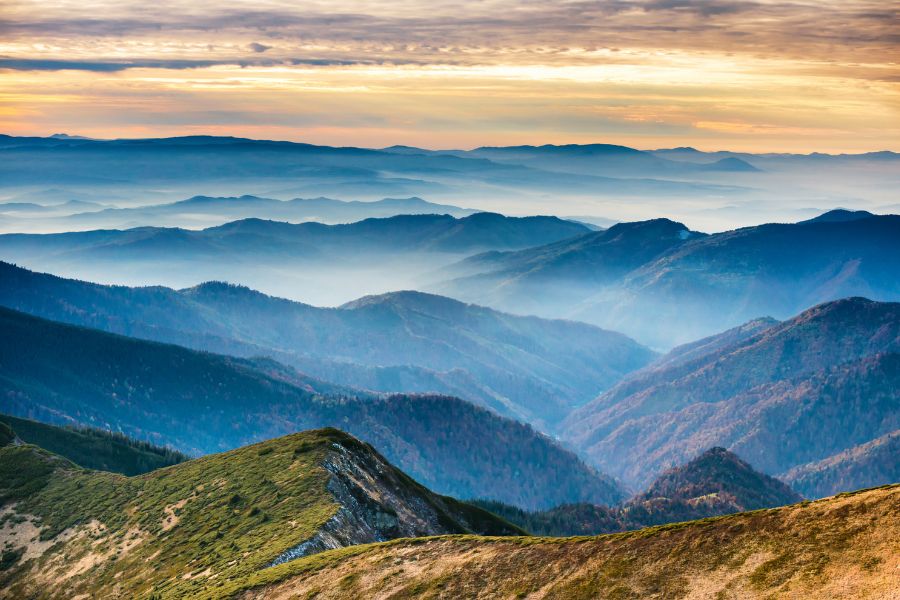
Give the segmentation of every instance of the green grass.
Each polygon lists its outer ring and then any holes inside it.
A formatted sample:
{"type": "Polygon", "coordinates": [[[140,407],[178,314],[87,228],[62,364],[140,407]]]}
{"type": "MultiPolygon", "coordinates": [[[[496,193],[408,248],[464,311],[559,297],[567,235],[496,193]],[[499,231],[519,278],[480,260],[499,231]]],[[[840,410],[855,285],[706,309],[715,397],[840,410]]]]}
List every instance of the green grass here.
{"type": "MultiPolygon", "coordinates": [[[[334,430],[320,430],[295,435],[196,460],[133,477],[85,470],[44,450],[30,445],[0,448],[0,503],[16,502],[16,513],[34,516],[43,528],[42,537],[48,540],[67,528],[99,521],[111,535],[66,544],[67,561],[77,560],[88,552],[112,552],[138,530],[143,542],[67,584],[66,594],[85,593],[93,595],[119,584],[139,597],[202,597],[218,595],[215,591],[260,570],[281,553],[314,534],[338,509],[326,487],[330,474],[320,466],[331,444],[346,442],[347,436],[334,430]],[[216,578],[181,579],[187,573],[203,573],[208,568],[216,578]],[[165,531],[163,522],[171,514],[178,518],[177,524],[165,531]],[[166,559],[152,562],[154,568],[147,568],[147,560],[158,553],[166,559]]],[[[17,572],[33,568],[40,572],[50,558],[46,554],[34,564],[16,562],[7,568],[4,580],[25,595],[23,578],[16,577],[17,572]]]]}

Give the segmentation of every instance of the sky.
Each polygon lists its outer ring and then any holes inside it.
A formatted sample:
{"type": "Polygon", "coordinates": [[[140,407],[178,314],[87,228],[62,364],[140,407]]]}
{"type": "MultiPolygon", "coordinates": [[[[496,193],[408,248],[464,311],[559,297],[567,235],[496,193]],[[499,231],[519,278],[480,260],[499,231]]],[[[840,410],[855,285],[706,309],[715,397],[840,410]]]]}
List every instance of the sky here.
{"type": "Polygon", "coordinates": [[[60,132],[104,138],[212,134],[372,147],[404,144],[430,148],[468,148],[483,145],[606,142],[648,149],[681,146],[765,152],[857,152],[900,149],[900,2],[867,0],[774,2],[763,0],[474,1],[402,0],[379,2],[260,0],[228,3],[181,0],[0,0],[0,132],[15,135],[47,135],[60,132]]]}

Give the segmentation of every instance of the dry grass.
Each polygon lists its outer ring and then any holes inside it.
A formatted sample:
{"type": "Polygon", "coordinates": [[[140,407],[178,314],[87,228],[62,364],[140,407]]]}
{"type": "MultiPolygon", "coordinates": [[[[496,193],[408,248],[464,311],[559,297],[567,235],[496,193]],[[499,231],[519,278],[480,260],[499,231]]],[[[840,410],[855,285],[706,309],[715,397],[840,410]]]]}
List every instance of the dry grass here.
{"type": "Polygon", "coordinates": [[[319,600],[357,598],[387,599],[416,598],[516,598],[574,600],[592,598],[702,598],[711,600],[749,598],[847,598],[900,599],[900,486],[893,486],[770,510],[765,510],[623,534],[586,538],[551,539],[541,538],[483,538],[459,536],[400,541],[309,557],[252,576],[245,585],[254,586],[239,594],[244,600],[310,598],[319,600]]]}

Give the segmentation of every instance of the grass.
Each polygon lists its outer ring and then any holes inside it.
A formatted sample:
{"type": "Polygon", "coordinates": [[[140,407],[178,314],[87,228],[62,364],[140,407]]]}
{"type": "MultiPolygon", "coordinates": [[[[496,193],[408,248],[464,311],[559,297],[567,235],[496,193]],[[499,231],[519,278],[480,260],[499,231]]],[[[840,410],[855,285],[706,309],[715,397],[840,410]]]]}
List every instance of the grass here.
{"type": "Polygon", "coordinates": [[[254,574],[223,591],[229,597],[252,589],[257,593],[280,583],[302,598],[305,589],[318,589],[317,598],[369,597],[390,591],[391,597],[471,597],[475,589],[488,597],[507,598],[524,597],[539,590],[549,599],[658,597],[673,598],[686,596],[699,581],[713,587],[709,597],[730,597],[737,588],[758,597],[789,595],[800,597],[819,590],[849,590],[847,597],[867,589],[878,598],[880,571],[896,567],[896,540],[900,532],[900,485],[873,488],[818,501],[608,535],[572,538],[448,536],[399,540],[344,549],[307,557],[254,574]],[[337,582],[344,582],[344,595],[335,592],[337,582]]]}
{"type": "MultiPolygon", "coordinates": [[[[0,503],[14,502],[17,514],[33,516],[42,528],[42,538],[49,539],[74,526],[101,523],[105,531],[95,539],[72,542],[64,547],[69,563],[91,554],[118,557],[95,566],[86,575],[63,582],[65,595],[94,594],[117,587],[133,590],[136,597],[199,597],[216,595],[214,590],[259,571],[276,556],[314,534],[338,509],[326,487],[330,475],[320,466],[330,445],[342,442],[347,437],[330,429],[295,435],[188,462],[134,477],[84,470],[44,450],[30,445],[0,448],[0,503]],[[154,568],[147,569],[149,557],[161,555],[166,559],[153,562],[154,568]],[[183,579],[186,574],[205,573],[215,575],[183,579]],[[129,549],[129,539],[141,542],[129,549]]],[[[12,595],[26,595],[24,578],[16,577],[17,571],[52,572],[52,551],[23,565],[18,561],[7,569],[7,583],[13,582],[12,595]]]]}
{"type": "MultiPolygon", "coordinates": [[[[688,593],[692,581],[687,574],[744,572],[741,579],[728,580],[717,594],[726,598],[728,589],[746,589],[762,595],[825,585],[838,565],[872,576],[895,563],[887,560],[877,540],[900,536],[900,486],[887,486],[789,506],[592,537],[489,537],[461,535],[406,539],[338,549],[267,568],[276,556],[312,536],[338,509],[327,487],[330,475],[321,465],[336,443],[351,451],[371,451],[337,430],[320,430],[293,435],[131,477],[83,469],[58,456],[31,445],[0,447],[0,505],[16,508],[0,517],[0,528],[39,525],[42,539],[58,541],[61,533],[81,532],[78,536],[53,546],[37,559],[25,559],[21,548],[0,547],[0,599],[47,595],[105,597],[114,592],[136,598],[226,598],[293,581],[299,597],[332,598],[367,597],[389,588],[396,597],[467,597],[482,589],[504,598],[525,597],[540,590],[548,599],[678,597],[688,593]],[[75,577],[63,578],[62,573],[82,563],[75,577]]],[[[419,486],[400,477],[400,485],[419,486]]]]}

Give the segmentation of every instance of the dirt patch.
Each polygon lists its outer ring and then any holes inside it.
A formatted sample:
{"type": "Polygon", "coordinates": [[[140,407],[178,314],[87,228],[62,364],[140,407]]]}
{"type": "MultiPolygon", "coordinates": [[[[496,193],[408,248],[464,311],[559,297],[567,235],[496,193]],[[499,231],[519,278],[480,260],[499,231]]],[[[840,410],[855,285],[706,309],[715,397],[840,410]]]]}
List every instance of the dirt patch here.
{"type": "Polygon", "coordinates": [[[187,499],[183,499],[178,502],[164,507],[164,516],[161,525],[163,532],[168,531],[175,527],[181,518],[174,512],[183,508],[189,500],[187,499]]]}

